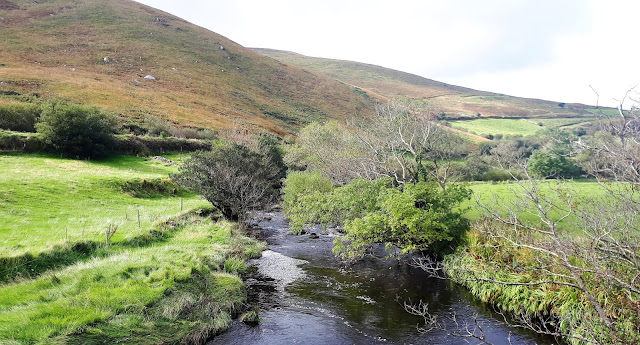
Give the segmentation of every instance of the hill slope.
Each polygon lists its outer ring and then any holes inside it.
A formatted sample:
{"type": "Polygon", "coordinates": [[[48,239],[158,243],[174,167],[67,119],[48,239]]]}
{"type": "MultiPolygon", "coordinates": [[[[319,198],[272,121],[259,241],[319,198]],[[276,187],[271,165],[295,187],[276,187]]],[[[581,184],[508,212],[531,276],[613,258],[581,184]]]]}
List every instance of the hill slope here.
{"type": "Polygon", "coordinates": [[[295,67],[291,67],[255,53],[224,37],[166,13],[129,0],[60,0],[34,1],[0,0],[0,96],[0,103],[13,102],[16,94],[37,95],[43,98],[56,97],[79,103],[95,105],[122,115],[137,117],[152,115],[166,118],[185,125],[215,128],[228,127],[263,128],[279,134],[295,131],[297,127],[313,120],[331,118],[339,119],[372,111],[371,101],[351,88],[330,78],[295,67]],[[155,80],[144,79],[148,75],[154,76],[155,80]]]}
{"type": "Polygon", "coordinates": [[[323,73],[347,84],[358,87],[373,95],[378,95],[385,98],[405,97],[423,100],[439,111],[445,112],[448,117],[475,117],[478,113],[485,117],[500,117],[523,118],[539,117],[544,118],[593,116],[594,107],[580,104],[570,104],[534,99],[522,98],[471,89],[439,82],[408,73],[373,65],[348,61],[310,57],[291,52],[259,48],[251,48],[256,52],[278,60],[284,63],[323,73]]]}

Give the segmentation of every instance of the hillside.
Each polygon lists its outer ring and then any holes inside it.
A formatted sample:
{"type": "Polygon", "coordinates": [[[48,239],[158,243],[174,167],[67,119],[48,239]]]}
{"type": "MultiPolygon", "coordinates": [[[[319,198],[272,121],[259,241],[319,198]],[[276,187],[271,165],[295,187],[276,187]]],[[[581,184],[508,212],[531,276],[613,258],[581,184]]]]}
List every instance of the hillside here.
{"type": "Polygon", "coordinates": [[[151,115],[164,118],[183,125],[214,128],[266,129],[278,134],[293,132],[300,126],[314,120],[343,118],[372,111],[371,101],[352,88],[325,76],[287,65],[255,53],[224,37],[164,12],[129,0],[60,0],[32,1],[0,0],[0,93],[0,103],[17,102],[27,97],[60,98],[82,104],[95,105],[117,114],[137,118],[151,115]],[[144,79],[152,75],[156,80],[144,79]]]}
{"type": "Polygon", "coordinates": [[[275,59],[289,65],[297,66],[322,73],[332,77],[349,85],[358,87],[371,95],[389,99],[399,97],[405,97],[422,100],[438,111],[445,112],[448,118],[475,117],[479,114],[484,117],[531,118],[553,118],[592,117],[594,112],[594,107],[581,104],[566,104],[559,101],[549,101],[516,97],[471,89],[440,82],[403,72],[374,65],[348,61],[311,57],[291,52],[270,49],[252,48],[256,52],[275,59]]]}

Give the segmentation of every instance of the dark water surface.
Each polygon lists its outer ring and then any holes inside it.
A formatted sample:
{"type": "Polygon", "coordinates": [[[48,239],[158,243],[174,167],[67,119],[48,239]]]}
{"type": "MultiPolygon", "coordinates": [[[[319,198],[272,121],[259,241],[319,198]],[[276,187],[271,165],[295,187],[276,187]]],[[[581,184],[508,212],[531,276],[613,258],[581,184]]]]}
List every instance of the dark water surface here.
{"type": "Polygon", "coordinates": [[[247,282],[251,302],[259,305],[261,322],[254,327],[236,321],[229,331],[213,339],[208,344],[381,344],[479,344],[479,340],[448,335],[445,331],[418,332],[417,327],[423,323],[422,318],[411,315],[404,310],[402,302],[423,300],[428,303],[430,313],[447,322],[448,331],[456,331],[456,325],[448,318],[454,313],[460,327],[466,323],[472,325],[476,314],[486,337],[492,344],[509,344],[509,337],[512,344],[553,344],[551,340],[541,338],[506,325],[500,316],[494,314],[465,290],[449,282],[427,277],[423,271],[393,260],[368,259],[353,266],[345,266],[335,259],[331,250],[336,233],[318,229],[319,238],[313,239],[310,235],[294,236],[289,233],[288,225],[280,212],[257,214],[257,235],[269,244],[270,250],[263,253],[263,258],[253,261],[247,282]]]}

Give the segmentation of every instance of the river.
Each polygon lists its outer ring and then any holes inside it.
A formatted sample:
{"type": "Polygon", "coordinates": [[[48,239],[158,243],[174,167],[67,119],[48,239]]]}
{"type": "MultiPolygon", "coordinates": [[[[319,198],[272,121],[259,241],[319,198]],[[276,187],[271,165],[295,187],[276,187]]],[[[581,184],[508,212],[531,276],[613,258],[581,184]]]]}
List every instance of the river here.
{"type": "Polygon", "coordinates": [[[258,213],[255,224],[255,234],[269,244],[270,250],[264,252],[261,259],[253,260],[246,280],[249,291],[249,302],[259,305],[261,322],[256,325],[249,325],[236,321],[230,330],[210,341],[207,345],[222,344],[306,344],[474,344],[483,343],[476,339],[450,335],[445,330],[419,331],[417,327],[423,325],[423,319],[405,312],[402,303],[423,301],[429,304],[429,312],[443,322],[447,331],[465,334],[465,324],[473,331],[474,318],[480,324],[487,340],[494,344],[552,344],[553,341],[507,325],[501,316],[494,313],[463,288],[452,283],[428,277],[423,271],[392,259],[369,258],[352,266],[346,266],[334,257],[331,251],[336,233],[330,230],[313,229],[320,237],[314,238],[309,234],[298,236],[291,235],[281,212],[258,213]],[[451,320],[453,314],[458,325],[451,320]]]}

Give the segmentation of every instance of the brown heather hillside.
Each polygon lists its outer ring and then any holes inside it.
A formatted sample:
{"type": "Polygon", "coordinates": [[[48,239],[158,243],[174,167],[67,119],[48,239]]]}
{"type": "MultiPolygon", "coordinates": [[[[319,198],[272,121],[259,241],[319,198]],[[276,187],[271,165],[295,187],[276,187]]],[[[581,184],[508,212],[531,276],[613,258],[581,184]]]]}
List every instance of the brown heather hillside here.
{"type": "Polygon", "coordinates": [[[479,113],[484,117],[529,118],[533,117],[542,118],[560,118],[594,116],[594,107],[580,104],[570,104],[534,99],[522,98],[476,90],[443,83],[407,73],[374,65],[340,60],[310,57],[291,52],[270,49],[252,48],[256,52],[280,61],[289,65],[297,66],[325,74],[348,85],[356,86],[372,95],[389,99],[399,97],[405,97],[422,100],[433,108],[446,113],[447,117],[453,118],[462,117],[474,117],[479,113]]]}
{"type": "Polygon", "coordinates": [[[213,128],[230,128],[265,129],[284,135],[313,120],[346,118],[356,114],[365,115],[372,112],[372,102],[364,95],[334,79],[299,68],[286,65],[253,52],[226,38],[169,14],[129,0],[0,0],[0,104],[20,101],[22,95],[37,95],[41,99],[60,98],[87,105],[95,105],[121,115],[139,118],[149,115],[159,116],[183,125],[213,128]],[[157,80],[145,80],[146,75],[152,75],[157,80]]]}

